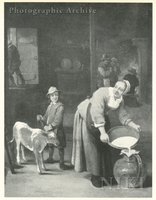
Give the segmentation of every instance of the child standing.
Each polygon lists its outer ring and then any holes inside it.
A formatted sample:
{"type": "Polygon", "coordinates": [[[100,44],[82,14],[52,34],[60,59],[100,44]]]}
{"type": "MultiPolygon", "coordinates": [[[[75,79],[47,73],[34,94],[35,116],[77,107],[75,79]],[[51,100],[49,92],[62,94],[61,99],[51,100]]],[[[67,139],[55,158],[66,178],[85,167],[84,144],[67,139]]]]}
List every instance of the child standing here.
{"type": "MultiPolygon", "coordinates": [[[[60,164],[59,162],[60,169],[65,170],[67,169],[67,167],[64,163],[64,149],[66,145],[66,141],[63,125],[64,106],[59,100],[59,92],[56,87],[50,87],[47,94],[51,102],[47,109],[45,114],[44,116],[40,115],[37,115],[37,121],[41,121],[44,127],[44,130],[47,131],[53,131],[55,135],[55,136],[59,141],[60,143],[58,147],[60,159],[60,164]]],[[[54,146],[50,144],[48,144],[49,146],[49,157],[46,161],[49,163],[54,163],[53,157],[54,151],[54,146]]]]}

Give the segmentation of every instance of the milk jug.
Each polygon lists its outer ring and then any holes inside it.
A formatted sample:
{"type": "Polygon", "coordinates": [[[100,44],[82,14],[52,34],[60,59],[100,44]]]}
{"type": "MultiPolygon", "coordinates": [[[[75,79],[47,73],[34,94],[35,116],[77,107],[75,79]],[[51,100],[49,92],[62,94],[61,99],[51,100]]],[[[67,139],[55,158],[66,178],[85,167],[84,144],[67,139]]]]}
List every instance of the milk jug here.
{"type": "Polygon", "coordinates": [[[123,156],[121,159],[117,160],[114,166],[113,170],[114,176],[117,182],[119,187],[123,188],[127,188],[142,187],[146,177],[146,168],[138,154],[139,152],[133,149],[124,149],[120,152],[123,156]]]}

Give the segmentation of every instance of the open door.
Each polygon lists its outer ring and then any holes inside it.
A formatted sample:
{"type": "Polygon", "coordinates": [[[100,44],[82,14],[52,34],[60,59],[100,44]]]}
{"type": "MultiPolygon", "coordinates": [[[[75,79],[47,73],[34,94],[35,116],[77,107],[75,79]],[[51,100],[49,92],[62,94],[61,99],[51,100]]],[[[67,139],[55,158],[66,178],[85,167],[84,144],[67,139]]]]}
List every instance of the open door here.
{"type": "MultiPolygon", "coordinates": [[[[22,74],[26,84],[37,84],[39,83],[38,68],[38,54],[37,35],[37,29],[29,28],[10,28],[9,31],[10,39],[15,46],[16,46],[19,52],[21,63],[20,67],[19,67],[21,74],[22,74]]],[[[21,80],[17,74],[15,73],[13,74],[15,82],[18,85],[22,85],[21,80]]]]}

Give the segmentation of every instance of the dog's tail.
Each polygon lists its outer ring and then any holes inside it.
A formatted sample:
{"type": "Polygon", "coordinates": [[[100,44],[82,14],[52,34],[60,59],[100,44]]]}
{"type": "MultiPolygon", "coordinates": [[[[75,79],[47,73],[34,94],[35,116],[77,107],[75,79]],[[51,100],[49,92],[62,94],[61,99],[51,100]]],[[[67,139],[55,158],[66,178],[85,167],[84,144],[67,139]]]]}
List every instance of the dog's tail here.
{"type": "Polygon", "coordinates": [[[17,123],[19,122],[16,122],[13,127],[13,133],[12,140],[7,143],[9,144],[13,143],[14,140],[15,142],[15,137],[14,136],[17,130],[16,129],[17,123]]]}

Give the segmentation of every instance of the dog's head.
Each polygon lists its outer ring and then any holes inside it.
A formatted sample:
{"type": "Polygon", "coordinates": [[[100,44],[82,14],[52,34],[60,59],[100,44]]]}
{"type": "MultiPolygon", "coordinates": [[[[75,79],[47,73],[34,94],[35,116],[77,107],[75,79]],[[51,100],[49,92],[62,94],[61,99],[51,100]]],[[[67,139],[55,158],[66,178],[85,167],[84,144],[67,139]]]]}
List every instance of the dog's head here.
{"type": "Polygon", "coordinates": [[[31,139],[32,141],[36,138],[44,137],[40,140],[42,140],[42,143],[45,138],[45,142],[49,144],[54,144],[52,145],[58,146],[60,144],[57,138],[56,139],[56,134],[55,136],[54,132],[47,132],[43,130],[39,129],[36,130],[38,131],[34,131],[31,136],[31,139]]]}
{"type": "Polygon", "coordinates": [[[56,137],[56,134],[54,132],[50,132],[46,135],[48,135],[48,139],[47,142],[48,144],[52,144],[56,146],[58,146],[60,143],[56,137]]]}

